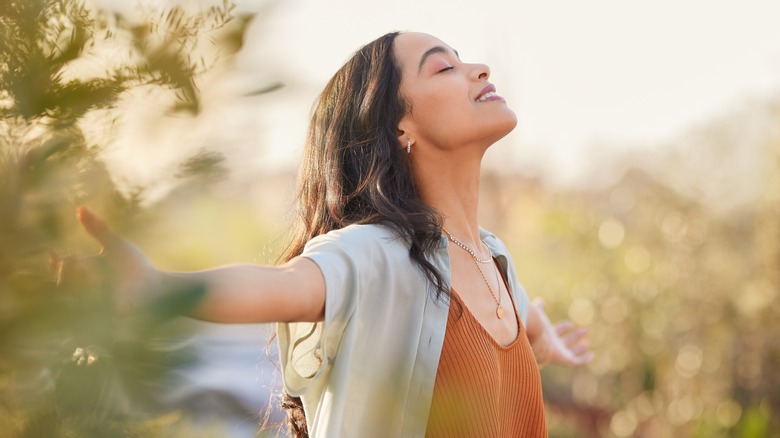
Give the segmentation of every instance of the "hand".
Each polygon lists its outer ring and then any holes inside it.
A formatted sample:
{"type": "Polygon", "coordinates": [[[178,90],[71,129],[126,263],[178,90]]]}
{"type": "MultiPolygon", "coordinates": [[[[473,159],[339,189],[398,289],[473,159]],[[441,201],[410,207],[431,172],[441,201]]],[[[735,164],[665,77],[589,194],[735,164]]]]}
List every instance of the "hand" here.
{"type": "Polygon", "coordinates": [[[157,272],[146,257],[140,250],[111,230],[103,220],[85,207],[79,207],[77,211],[77,217],[84,230],[102,246],[97,256],[82,258],[81,262],[87,266],[92,265],[92,270],[97,270],[97,264],[107,262],[109,270],[117,288],[116,301],[116,308],[121,313],[138,308],[140,304],[148,300],[151,289],[155,290],[153,286],[156,280],[157,272]]]}
{"type": "Polygon", "coordinates": [[[533,346],[534,352],[541,368],[551,363],[573,367],[584,365],[592,359],[593,355],[586,338],[588,332],[587,328],[578,328],[570,321],[563,321],[553,325],[546,314],[544,301],[537,297],[533,302],[533,306],[538,314],[542,327],[541,333],[533,346]]]}

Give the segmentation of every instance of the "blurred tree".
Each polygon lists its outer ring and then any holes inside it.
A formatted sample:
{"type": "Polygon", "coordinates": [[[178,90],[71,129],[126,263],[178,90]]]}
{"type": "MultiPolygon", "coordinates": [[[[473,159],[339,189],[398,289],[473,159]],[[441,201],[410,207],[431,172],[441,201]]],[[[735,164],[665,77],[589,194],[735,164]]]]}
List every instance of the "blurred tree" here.
{"type": "MultiPolygon", "coordinates": [[[[194,116],[200,109],[197,79],[214,61],[195,57],[200,40],[213,38],[217,28],[222,30],[220,47],[231,52],[239,50],[248,16],[234,21],[232,5],[226,1],[202,11],[178,7],[142,10],[140,16],[131,18],[87,8],[80,0],[0,0],[0,435],[5,437],[100,436],[173,436],[176,416],[155,417],[157,383],[170,367],[187,359],[186,350],[172,354],[160,340],[168,319],[197,300],[203,291],[196,289],[179,291],[141,315],[117,316],[113,309],[110,271],[98,275],[77,257],[62,253],[64,248],[84,248],[93,244],[80,235],[73,219],[76,205],[88,204],[101,211],[117,229],[130,230],[143,214],[139,204],[145,189],[137,187],[129,196],[120,194],[99,158],[105,138],[92,139],[90,133],[110,131],[114,111],[125,92],[140,87],[156,87],[176,95],[172,112],[194,116]]],[[[183,180],[203,182],[221,171],[221,155],[206,151],[185,160],[176,176],[183,180]]]]}

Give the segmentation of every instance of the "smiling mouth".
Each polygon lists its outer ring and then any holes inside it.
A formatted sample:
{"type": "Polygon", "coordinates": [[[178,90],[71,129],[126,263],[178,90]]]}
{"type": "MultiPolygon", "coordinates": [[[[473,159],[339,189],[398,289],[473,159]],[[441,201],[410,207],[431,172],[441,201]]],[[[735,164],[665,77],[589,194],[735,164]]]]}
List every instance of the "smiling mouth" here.
{"type": "Polygon", "coordinates": [[[492,97],[496,97],[498,96],[495,92],[491,91],[480,96],[480,97],[475,100],[478,102],[483,102],[487,100],[492,97]]]}

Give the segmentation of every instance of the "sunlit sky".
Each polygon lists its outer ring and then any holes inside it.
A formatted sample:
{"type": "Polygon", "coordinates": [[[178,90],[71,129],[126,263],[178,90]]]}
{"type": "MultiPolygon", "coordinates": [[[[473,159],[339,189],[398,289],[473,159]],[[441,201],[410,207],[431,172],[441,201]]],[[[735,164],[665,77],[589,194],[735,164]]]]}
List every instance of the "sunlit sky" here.
{"type": "Polygon", "coordinates": [[[302,146],[311,105],[327,80],[359,46],[392,29],[430,32],[458,50],[463,61],[484,62],[492,68],[491,80],[518,115],[519,126],[487,155],[487,165],[538,175],[552,182],[575,182],[594,169],[594,145],[611,145],[598,153],[627,148],[642,148],[649,153],[694,126],[718,116],[746,100],[759,99],[780,92],[780,2],[773,0],[669,0],[635,1],[626,0],[466,1],[459,0],[441,1],[290,0],[273,3],[242,0],[239,8],[261,10],[261,16],[250,26],[244,48],[231,70],[213,75],[203,86],[205,111],[195,120],[172,120],[157,128],[145,128],[149,122],[160,118],[150,101],[126,112],[129,127],[117,142],[116,158],[128,179],[147,179],[184,149],[223,148],[236,175],[295,166],[302,146]],[[242,94],[272,82],[282,82],[286,86],[271,94],[247,98],[242,94]]]}

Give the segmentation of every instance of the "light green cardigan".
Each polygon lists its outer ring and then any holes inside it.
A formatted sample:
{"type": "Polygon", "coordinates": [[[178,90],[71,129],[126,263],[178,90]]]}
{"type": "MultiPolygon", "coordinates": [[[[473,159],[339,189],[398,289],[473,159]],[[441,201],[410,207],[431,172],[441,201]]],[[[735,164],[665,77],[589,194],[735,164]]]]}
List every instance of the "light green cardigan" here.
{"type": "MultiPolygon", "coordinates": [[[[446,328],[449,302],[446,298],[436,299],[430,283],[409,256],[407,243],[388,227],[380,225],[352,225],[314,238],[305,247],[303,255],[316,263],[322,271],[326,286],[325,321],[318,323],[279,323],[278,328],[279,350],[285,388],[290,394],[302,397],[310,437],[421,437],[425,435],[435,380],[446,328]]],[[[525,326],[529,305],[527,294],[517,280],[511,260],[503,243],[491,233],[480,230],[483,239],[503,268],[521,319],[525,326]]],[[[447,238],[442,236],[440,244],[429,260],[443,275],[448,284],[451,280],[447,238]]]]}

